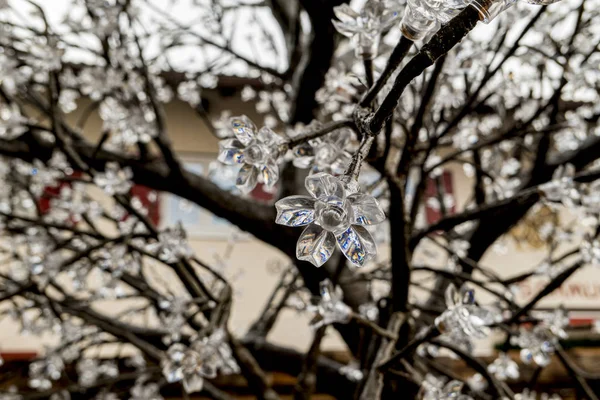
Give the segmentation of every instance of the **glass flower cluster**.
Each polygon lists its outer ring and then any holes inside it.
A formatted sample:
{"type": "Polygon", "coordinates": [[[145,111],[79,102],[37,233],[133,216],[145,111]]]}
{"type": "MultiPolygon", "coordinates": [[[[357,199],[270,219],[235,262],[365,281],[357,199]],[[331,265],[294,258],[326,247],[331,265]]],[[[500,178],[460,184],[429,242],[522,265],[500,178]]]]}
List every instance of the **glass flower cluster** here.
{"type": "Polygon", "coordinates": [[[334,13],[339,20],[332,21],[338,32],[352,39],[353,44],[355,48],[356,56],[363,59],[373,59],[378,55],[378,51],[381,34],[397,22],[401,17],[399,4],[391,1],[383,0],[368,0],[360,12],[356,12],[347,4],[343,4],[334,8],[334,13]]]}
{"type": "Polygon", "coordinates": [[[468,400],[472,400],[472,397],[462,393],[464,383],[457,380],[446,381],[445,379],[429,374],[428,373],[423,381],[419,393],[419,399],[424,400],[438,400],[445,399],[468,400]]]}
{"type": "Polygon", "coordinates": [[[263,183],[268,188],[272,188],[279,179],[279,168],[278,163],[287,150],[283,138],[273,132],[270,128],[264,127],[258,130],[252,121],[246,116],[240,116],[229,119],[235,138],[223,139],[219,144],[219,151],[218,160],[227,165],[242,164],[236,180],[236,186],[244,193],[248,193],[254,189],[259,182],[263,183]]]}
{"type": "Polygon", "coordinates": [[[277,209],[276,223],[293,227],[306,226],[298,241],[296,249],[296,255],[299,260],[308,261],[318,267],[324,264],[332,255],[337,245],[349,261],[356,266],[363,266],[377,255],[376,243],[366,227],[380,223],[385,220],[385,215],[375,198],[369,195],[355,192],[339,179],[326,173],[317,173],[306,178],[305,186],[310,196],[295,195],[279,200],[275,205],[277,209]]]}
{"type": "Polygon", "coordinates": [[[538,324],[530,330],[523,329],[516,335],[511,336],[511,344],[521,347],[520,358],[526,364],[534,363],[541,367],[548,366],[556,349],[556,345],[559,339],[566,339],[568,336],[565,329],[569,324],[569,319],[567,311],[561,307],[552,312],[542,314],[538,324]]]}
{"type": "Polygon", "coordinates": [[[217,329],[209,336],[202,339],[192,341],[189,347],[179,343],[174,344],[168,349],[165,359],[162,360],[161,367],[166,380],[170,383],[182,381],[184,389],[188,393],[193,393],[202,390],[205,378],[215,378],[219,370],[226,374],[231,374],[239,372],[239,368],[233,359],[231,350],[225,341],[226,335],[222,329],[217,329]]]}

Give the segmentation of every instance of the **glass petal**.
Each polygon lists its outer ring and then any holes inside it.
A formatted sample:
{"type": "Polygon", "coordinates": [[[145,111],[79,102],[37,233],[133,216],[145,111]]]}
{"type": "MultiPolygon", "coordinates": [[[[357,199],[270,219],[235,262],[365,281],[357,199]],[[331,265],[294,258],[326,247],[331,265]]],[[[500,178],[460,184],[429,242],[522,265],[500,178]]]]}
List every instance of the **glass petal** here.
{"type": "Polygon", "coordinates": [[[344,232],[337,237],[337,241],[340,248],[349,261],[358,266],[364,266],[367,261],[376,256],[377,252],[376,245],[370,233],[364,227],[357,225],[352,225],[344,232]]]}
{"type": "Polygon", "coordinates": [[[461,293],[462,303],[470,305],[475,304],[475,293],[473,289],[465,285],[464,284],[461,288],[461,293]]]}
{"type": "Polygon", "coordinates": [[[461,391],[464,385],[463,382],[456,380],[452,380],[445,385],[444,390],[444,394],[449,398],[458,396],[458,395],[461,391]]]}
{"type": "Polygon", "coordinates": [[[243,163],[244,159],[243,152],[243,144],[236,139],[227,139],[219,142],[219,151],[218,160],[225,164],[231,165],[241,163],[243,163]]]}
{"type": "Polygon", "coordinates": [[[200,374],[205,377],[208,378],[215,378],[217,375],[217,366],[212,362],[207,361],[207,362],[202,363],[200,367],[200,374]]]}
{"type": "Polygon", "coordinates": [[[345,190],[341,181],[329,174],[325,173],[315,173],[317,174],[309,175],[305,180],[305,184],[306,188],[311,195],[316,198],[332,196],[335,196],[341,199],[345,199],[345,190]]]}
{"type": "Polygon", "coordinates": [[[230,119],[231,126],[234,133],[238,140],[246,146],[252,142],[255,137],[256,127],[250,119],[244,115],[240,116],[237,116],[230,119]]]}
{"type": "Polygon", "coordinates": [[[335,15],[340,21],[345,22],[353,22],[357,20],[361,15],[353,9],[347,4],[343,4],[335,7],[333,9],[335,15]]]}
{"type": "Polygon", "coordinates": [[[270,158],[264,165],[260,167],[263,181],[266,186],[270,188],[276,184],[279,179],[279,168],[277,164],[270,158]]]}
{"type": "Polygon", "coordinates": [[[248,193],[254,189],[257,183],[258,179],[259,170],[255,167],[248,164],[243,165],[238,174],[236,181],[236,187],[244,193],[248,193]]]}
{"type": "Polygon", "coordinates": [[[296,255],[299,260],[307,261],[318,267],[324,264],[331,256],[335,248],[335,236],[330,232],[325,231],[319,226],[315,224],[311,224],[304,230],[297,243],[296,255]]]}
{"type": "Polygon", "coordinates": [[[279,136],[272,130],[266,126],[261,128],[258,132],[257,137],[258,141],[265,144],[270,145],[277,143],[281,141],[279,136]]]}
{"type": "Polygon", "coordinates": [[[188,393],[193,393],[201,391],[203,386],[203,377],[199,375],[194,373],[186,376],[183,381],[184,390],[188,393]]]}
{"type": "Polygon", "coordinates": [[[315,206],[315,200],[306,196],[290,196],[276,202],[275,206],[277,211],[276,223],[294,227],[307,225],[315,220],[314,204],[315,206]]]}
{"type": "Polygon", "coordinates": [[[447,288],[445,292],[445,298],[446,306],[449,308],[454,307],[460,304],[460,300],[459,295],[456,288],[454,284],[450,283],[447,288]]]}
{"type": "Polygon", "coordinates": [[[351,202],[354,213],[354,223],[361,225],[371,225],[378,224],[384,221],[386,217],[377,200],[373,196],[357,193],[352,195],[348,196],[348,200],[351,202]]]}
{"type": "Polygon", "coordinates": [[[356,34],[359,30],[358,26],[354,24],[351,22],[346,23],[335,20],[331,20],[336,30],[341,34],[347,37],[351,37],[356,34]]]}

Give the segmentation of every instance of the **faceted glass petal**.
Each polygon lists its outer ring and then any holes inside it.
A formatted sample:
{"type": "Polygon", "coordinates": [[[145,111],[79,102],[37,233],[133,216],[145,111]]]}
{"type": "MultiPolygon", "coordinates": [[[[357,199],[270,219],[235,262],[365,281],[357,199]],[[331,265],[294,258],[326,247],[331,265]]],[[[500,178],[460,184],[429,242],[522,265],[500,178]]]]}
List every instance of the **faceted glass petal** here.
{"type": "Polygon", "coordinates": [[[200,374],[205,377],[211,379],[216,377],[217,375],[217,368],[214,362],[205,362],[201,364],[200,369],[200,374]]]}
{"type": "Polygon", "coordinates": [[[330,232],[324,230],[316,224],[311,224],[304,230],[297,243],[296,255],[299,260],[307,261],[318,267],[324,264],[331,256],[335,248],[335,236],[330,232]]]}
{"type": "Polygon", "coordinates": [[[238,140],[246,146],[250,144],[255,138],[256,127],[250,119],[244,115],[240,116],[237,116],[230,119],[231,126],[234,133],[238,140]]]}
{"type": "Polygon", "coordinates": [[[367,261],[375,257],[377,253],[376,245],[370,233],[364,227],[357,225],[352,225],[344,232],[337,237],[337,241],[340,248],[349,261],[358,266],[364,266],[367,261]]]}
{"type": "Polygon", "coordinates": [[[255,167],[248,164],[243,165],[238,174],[236,181],[236,187],[244,193],[248,193],[254,189],[257,183],[258,179],[259,170],[255,167]]]}
{"type": "Polygon", "coordinates": [[[315,220],[314,204],[315,206],[315,200],[306,196],[290,196],[276,202],[275,206],[277,211],[276,223],[294,227],[307,225],[315,220]]]}
{"type": "Polygon", "coordinates": [[[354,10],[347,4],[343,4],[333,8],[335,16],[341,21],[345,23],[349,23],[355,22],[359,17],[360,19],[360,14],[354,10]]]}
{"type": "Polygon", "coordinates": [[[305,180],[305,184],[306,188],[311,195],[316,198],[335,196],[342,200],[346,198],[345,190],[341,181],[329,174],[325,173],[316,173],[318,174],[309,175],[305,180]]]}
{"type": "Polygon", "coordinates": [[[358,193],[348,196],[348,199],[352,205],[354,213],[354,223],[361,225],[371,225],[378,224],[384,221],[386,217],[377,200],[373,196],[358,193]]]}
{"type": "Polygon", "coordinates": [[[460,300],[459,295],[456,288],[454,284],[450,283],[447,288],[445,292],[445,299],[446,305],[449,309],[450,308],[454,307],[460,304],[460,300]]]}
{"type": "Polygon", "coordinates": [[[243,163],[244,159],[243,150],[244,145],[239,141],[235,139],[227,139],[219,142],[219,151],[218,160],[223,163],[229,165],[243,163]]]}
{"type": "Polygon", "coordinates": [[[272,159],[268,159],[264,165],[260,167],[262,176],[262,180],[267,187],[272,187],[276,184],[279,179],[279,167],[272,159]]]}
{"type": "Polygon", "coordinates": [[[332,20],[332,22],[337,31],[341,34],[347,37],[351,37],[359,31],[358,27],[355,23],[351,22],[341,22],[336,20],[332,20]]]}
{"type": "Polygon", "coordinates": [[[197,374],[190,374],[185,377],[183,381],[184,390],[188,393],[193,393],[201,391],[203,386],[203,377],[197,374]]]}
{"type": "Polygon", "coordinates": [[[263,127],[258,131],[257,136],[258,141],[267,145],[272,145],[277,143],[280,142],[280,138],[274,131],[269,128],[265,126],[266,127],[263,127]]]}

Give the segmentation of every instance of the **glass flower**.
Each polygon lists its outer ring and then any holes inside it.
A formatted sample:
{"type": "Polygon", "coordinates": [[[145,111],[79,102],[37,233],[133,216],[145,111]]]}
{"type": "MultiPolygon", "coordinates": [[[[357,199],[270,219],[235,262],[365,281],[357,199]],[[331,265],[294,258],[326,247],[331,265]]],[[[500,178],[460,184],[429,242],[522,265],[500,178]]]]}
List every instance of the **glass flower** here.
{"type": "Polygon", "coordinates": [[[178,343],[173,345],[168,349],[166,358],[162,360],[161,364],[162,370],[166,380],[170,383],[182,381],[184,389],[187,393],[193,393],[202,390],[204,377],[202,365],[203,364],[199,353],[191,349],[187,348],[182,343],[178,343]]]}
{"type": "Polygon", "coordinates": [[[307,168],[311,166],[314,172],[326,172],[331,174],[340,175],[345,171],[351,160],[351,156],[345,149],[351,137],[351,132],[346,129],[342,129],[333,132],[327,135],[303,143],[295,147],[292,151],[294,158],[293,162],[296,167],[301,168],[307,168]]]}
{"type": "Polygon", "coordinates": [[[146,378],[141,378],[136,381],[135,385],[131,388],[130,393],[132,395],[128,398],[131,400],[164,400],[160,393],[160,386],[156,383],[148,383],[143,380],[146,378]]]}
{"type": "Polygon", "coordinates": [[[579,191],[573,178],[575,174],[575,167],[571,164],[566,164],[565,166],[561,166],[554,172],[552,180],[540,186],[545,198],[553,202],[562,202],[564,205],[569,207],[579,203],[581,196],[579,191]]]}
{"type": "Polygon", "coordinates": [[[310,325],[313,329],[317,329],[323,326],[335,323],[348,323],[352,316],[352,309],[342,301],[340,296],[336,293],[332,283],[328,280],[320,281],[320,290],[321,298],[318,304],[308,306],[307,311],[316,313],[310,325]]]}
{"type": "Polygon", "coordinates": [[[118,147],[125,146],[134,145],[138,143],[149,143],[152,139],[158,135],[156,123],[156,116],[153,111],[147,105],[143,104],[137,107],[129,107],[113,97],[107,97],[100,105],[99,110],[99,114],[103,122],[103,129],[111,132],[110,143],[118,147]]]}
{"type": "Polygon", "coordinates": [[[510,342],[514,345],[521,347],[520,358],[526,364],[534,363],[541,367],[544,367],[550,364],[552,356],[555,350],[554,344],[556,339],[547,328],[536,326],[533,330],[529,331],[523,330],[517,335],[511,336],[510,342]]]}
{"type": "Polygon", "coordinates": [[[225,373],[237,373],[239,368],[233,359],[231,350],[225,341],[225,332],[221,329],[217,329],[211,335],[200,340],[193,341],[191,345],[187,347],[180,343],[172,345],[167,351],[166,358],[161,361],[161,366],[163,374],[169,383],[182,381],[184,388],[187,393],[193,393],[202,390],[204,378],[216,378],[218,369],[225,373]]]}
{"type": "Polygon", "coordinates": [[[219,144],[219,151],[218,160],[227,165],[243,164],[236,179],[236,185],[243,193],[247,193],[254,189],[258,182],[264,183],[267,188],[272,188],[279,179],[279,169],[278,162],[288,149],[284,145],[284,139],[265,126],[259,130],[247,116],[239,116],[230,118],[230,123],[236,138],[223,139],[219,144]]]}
{"type": "Polygon", "coordinates": [[[584,262],[592,265],[596,266],[600,265],[600,240],[587,236],[586,236],[582,242],[579,251],[581,255],[584,262]]]}
{"type": "Polygon", "coordinates": [[[453,284],[450,284],[447,289],[445,295],[447,310],[435,319],[436,326],[442,334],[447,334],[455,340],[459,341],[464,338],[482,339],[488,336],[490,330],[489,326],[498,319],[496,313],[486,308],[481,307],[475,304],[474,290],[463,286],[459,292],[453,284]]]}
{"type": "Polygon", "coordinates": [[[12,140],[17,138],[24,134],[28,129],[26,125],[28,121],[25,117],[22,116],[16,104],[12,104],[11,106],[4,105],[0,106],[0,138],[7,140],[12,140]]]}
{"type": "Polygon", "coordinates": [[[64,367],[63,359],[56,355],[50,355],[43,359],[31,362],[29,366],[29,379],[28,383],[31,388],[42,391],[50,389],[52,386],[52,381],[55,381],[61,378],[64,367]]]}
{"type": "Polygon", "coordinates": [[[518,379],[520,375],[518,364],[513,360],[505,353],[501,353],[492,363],[488,365],[487,369],[489,373],[494,375],[497,379],[501,381],[505,381],[509,379],[514,380],[518,379]]]}
{"type": "Polygon", "coordinates": [[[472,397],[461,393],[464,386],[463,382],[456,380],[452,380],[446,383],[446,379],[436,377],[430,374],[427,374],[424,379],[419,393],[418,398],[422,400],[440,400],[444,399],[467,400],[472,400],[472,397]]]}
{"type": "Polygon", "coordinates": [[[391,1],[379,0],[368,0],[359,14],[348,5],[344,4],[334,7],[334,12],[338,20],[332,21],[337,31],[343,35],[352,39],[357,57],[365,59],[372,59],[377,56],[381,33],[388,29],[400,19],[399,5],[391,1]]]}
{"type": "Polygon", "coordinates": [[[186,239],[186,233],[181,223],[179,223],[173,227],[169,227],[159,233],[157,243],[151,245],[151,250],[157,252],[160,259],[166,263],[175,263],[182,259],[190,258],[193,254],[193,251],[189,246],[186,239]]]}
{"type": "Polygon", "coordinates": [[[107,360],[100,363],[98,359],[86,358],[82,358],[76,365],[76,369],[78,377],[78,384],[84,387],[92,387],[101,377],[114,378],[119,374],[118,366],[114,360],[107,360]]]}
{"type": "Polygon", "coordinates": [[[133,174],[130,168],[128,167],[121,169],[118,163],[114,162],[108,162],[105,166],[104,172],[97,172],[94,177],[94,183],[103,189],[108,195],[124,194],[128,193],[133,184],[131,181],[133,174]]]}
{"type": "Polygon", "coordinates": [[[343,182],[334,176],[324,173],[317,173],[306,178],[305,185],[311,196],[304,196],[298,195],[286,197],[276,203],[277,212],[276,223],[293,227],[306,226],[298,241],[296,249],[296,256],[300,260],[308,261],[318,267],[324,264],[331,256],[337,245],[350,262],[358,266],[364,266],[367,261],[375,257],[377,253],[376,245],[372,236],[365,227],[383,222],[386,216],[374,197],[349,190],[343,182]]]}

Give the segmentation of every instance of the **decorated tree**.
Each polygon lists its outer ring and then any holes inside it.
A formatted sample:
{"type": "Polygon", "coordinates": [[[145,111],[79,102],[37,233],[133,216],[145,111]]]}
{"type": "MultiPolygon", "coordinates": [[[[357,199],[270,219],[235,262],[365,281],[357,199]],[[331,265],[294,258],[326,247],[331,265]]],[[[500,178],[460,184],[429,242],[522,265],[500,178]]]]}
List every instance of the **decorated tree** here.
{"type": "Polygon", "coordinates": [[[507,399],[536,398],[531,392],[516,393],[520,366],[504,352],[488,363],[473,355],[473,342],[493,334],[520,350],[522,362],[537,364],[537,374],[555,358],[566,367],[580,398],[598,399],[598,376],[579,367],[561,345],[567,337],[568,309],[537,313],[536,305],[578,271],[600,265],[599,179],[600,1],[567,0],[547,7],[553,0],[372,0],[347,4],[342,0],[72,0],[59,19],[49,17],[52,5],[42,1],[0,0],[0,117],[2,266],[0,276],[1,315],[18,323],[25,334],[56,334],[61,340],[27,365],[24,382],[2,369],[0,399],[162,399],[166,392],[187,397],[198,392],[218,400],[231,398],[213,377],[240,373],[258,399],[278,399],[266,373],[278,370],[298,377],[293,396],[306,400],[316,391],[344,399],[414,398],[507,399]],[[167,192],[210,211],[289,257],[289,266],[278,271],[280,281],[247,334],[233,335],[227,322],[238,298],[223,268],[191,250],[182,225],[162,227],[152,217],[152,198],[167,192]],[[221,141],[211,173],[228,175],[236,189],[226,191],[204,175],[186,169],[169,136],[167,104],[177,98],[187,103],[221,141]],[[546,254],[543,264],[524,265],[528,273],[511,277],[480,262],[485,253],[508,240],[523,240],[533,236],[546,254]],[[306,353],[272,344],[267,339],[283,309],[314,315],[312,344],[306,353]],[[252,120],[235,109],[217,115],[207,111],[204,94],[234,75],[241,98],[254,107],[261,120],[252,120]],[[340,333],[352,361],[346,365],[322,355],[320,342],[331,329],[340,333]],[[451,166],[463,170],[469,184],[461,205],[445,189],[444,171],[451,166]],[[546,285],[526,303],[515,300],[515,285],[534,277],[544,277],[546,285]],[[466,362],[473,376],[459,376],[438,362],[439,355],[450,353],[466,362]],[[249,194],[258,186],[273,195],[271,203],[259,202],[249,194]],[[101,132],[89,132],[88,120],[96,114],[102,119],[101,132]],[[109,300],[124,305],[116,312],[101,305],[109,300]],[[113,348],[114,358],[98,357],[103,348],[113,348]],[[436,218],[422,219],[426,209],[435,210],[436,218]],[[529,233],[509,237],[516,227],[529,233]]]}

